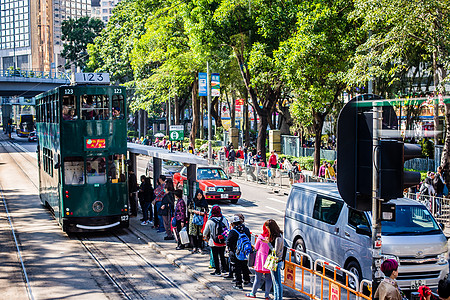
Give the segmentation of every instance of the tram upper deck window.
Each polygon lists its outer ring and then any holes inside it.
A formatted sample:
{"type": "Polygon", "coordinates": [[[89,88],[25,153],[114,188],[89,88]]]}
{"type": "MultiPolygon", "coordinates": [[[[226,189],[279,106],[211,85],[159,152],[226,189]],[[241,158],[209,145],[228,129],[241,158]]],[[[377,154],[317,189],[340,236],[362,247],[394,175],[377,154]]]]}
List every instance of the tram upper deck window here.
{"type": "Polygon", "coordinates": [[[102,184],[106,183],[106,161],[104,157],[101,157],[97,156],[95,157],[87,158],[86,161],[86,173],[87,183],[90,184],[102,184]]]}
{"type": "Polygon", "coordinates": [[[125,159],[125,155],[121,154],[114,154],[116,155],[111,155],[108,160],[109,164],[108,171],[108,180],[112,183],[114,183],[125,182],[126,180],[125,172],[126,168],[125,159]]]}
{"type": "Polygon", "coordinates": [[[113,119],[123,119],[124,117],[124,99],[123,95],[119,94],[121,95],[113,95],[112,98],[112,112],[113,110],[112,116],[113,114],[113,119]]]}
{"type": "Polygon", "coordinates": [[[68,185],[82,185],[85,183],[84,168],[84,159],[81,157],[66,157],[65,159],[64,157],[64,162],[65,184],[68,185]]]}
{"type": "Polygon", "coordinates": [[[62,112],[62,116],[63,120],[76,120],[77,118],[76,104],[75,99],[75,95],[64,95],[63,97],[62,112]]]}
{"type": "Polygon", "coordinates": [[[82,120],[105,120],[109,119],[109,97],[106,95],[82,95],[81,98],[81,104],[82,120]]]}

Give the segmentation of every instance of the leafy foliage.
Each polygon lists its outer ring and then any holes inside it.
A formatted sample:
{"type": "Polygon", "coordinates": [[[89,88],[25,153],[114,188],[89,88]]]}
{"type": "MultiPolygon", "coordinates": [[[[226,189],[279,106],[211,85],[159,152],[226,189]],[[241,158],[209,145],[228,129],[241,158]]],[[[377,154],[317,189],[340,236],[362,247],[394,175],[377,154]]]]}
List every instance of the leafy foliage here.
{"type": "Polygon", "coordinates": [[[78,19],[71,19],[63,21],[61,29],[62,33],[61,40],[64,42],[63,49],[61,56],[70,62],[66,64],[66,68],[69,68],[69,65],[72,64],[77,67],[78,66],[84,69],[88,60],[87,49],[87,45],[93,42],[95,37],[99,34],[104,27],[103,22],[99,19],[86,17],[82,17],[78,19]]]}

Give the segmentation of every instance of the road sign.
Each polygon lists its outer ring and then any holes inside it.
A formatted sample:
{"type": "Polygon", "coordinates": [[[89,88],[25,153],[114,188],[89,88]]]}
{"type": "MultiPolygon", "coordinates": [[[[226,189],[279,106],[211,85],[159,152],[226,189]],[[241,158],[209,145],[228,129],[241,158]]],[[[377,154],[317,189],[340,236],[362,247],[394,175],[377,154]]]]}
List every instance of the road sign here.
{"type": "Polygon", "coordinates": [[[184,139],[184,129],[183,125],[170,125],[169,130],[169,137],[170,141],[183,141],[184,139]]]}
{"type": "Polygon", "coordinates": [[[199,78],[199,96],[207,96],[207,73],[200,73],[198,74],[199,78]]]}
{"type": "Polygon", "coordinates": [[[331,283],[330,286],[330,300],[340,300],[340,288],[337,284],[331,283]]]}

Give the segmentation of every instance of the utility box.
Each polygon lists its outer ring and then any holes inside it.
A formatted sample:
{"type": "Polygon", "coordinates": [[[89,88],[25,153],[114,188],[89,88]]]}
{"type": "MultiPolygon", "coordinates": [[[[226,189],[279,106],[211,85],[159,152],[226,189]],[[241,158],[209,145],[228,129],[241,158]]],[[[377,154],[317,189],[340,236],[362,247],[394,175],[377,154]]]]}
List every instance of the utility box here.
{"type": "Polygon", "coordinates": [[[229,140],[235,149],[239,148],[238,147],[239,139],[239,129],[235,128],[230,128],[229,131],[229,140]]]}
{"type": "Polygon", "coordinates": [[[274,151],[278,152],[276,153],[281,153],[281,131],[279,130],[269,130],[269,152],[274,151]]]}

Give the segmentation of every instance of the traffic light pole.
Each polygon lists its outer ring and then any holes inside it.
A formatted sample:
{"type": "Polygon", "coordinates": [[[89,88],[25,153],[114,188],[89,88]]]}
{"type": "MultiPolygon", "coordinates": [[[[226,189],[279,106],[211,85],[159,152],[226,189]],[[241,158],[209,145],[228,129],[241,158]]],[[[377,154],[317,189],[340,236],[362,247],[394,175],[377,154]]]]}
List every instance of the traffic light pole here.
{"type": "Polygon", "coordinates": [[[380,151],[379,153],[380,145],[380,131],[382,128],[382,107],[378,105],[376,101],[374,101],[373,114],[373,149],[372,153],[373,161],[372,176],[373,174],[372,183],[372,254],[373,258],[372,265],[372,298],[373,297],[382,277],[380,269],[381,261],[381,208],[380,189],[379,185],[380,181],[380,151]]]}

